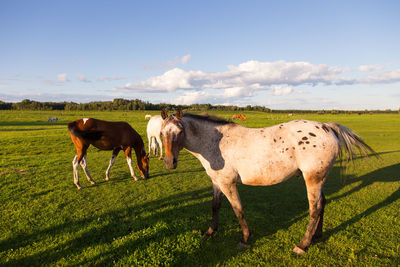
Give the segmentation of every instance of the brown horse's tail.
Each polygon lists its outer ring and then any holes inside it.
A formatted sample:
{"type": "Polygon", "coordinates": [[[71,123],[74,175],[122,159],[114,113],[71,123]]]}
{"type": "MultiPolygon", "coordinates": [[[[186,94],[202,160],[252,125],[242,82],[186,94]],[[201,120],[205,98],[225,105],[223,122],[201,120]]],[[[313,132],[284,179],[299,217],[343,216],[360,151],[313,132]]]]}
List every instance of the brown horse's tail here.
{"type": "Polygon", "coordinates": [[[80,130],[77,124],[77,121],[73,121],[73,122],[68,123],[68,129],[70,133],[74,136],[85,139],[96,140],[100,139],[103,133],[102,131],[84,131],[80,130]]]}
{"type": "Polygon", "coordinates": [[[364,142],[360,136],[350,129],[342,125],[335,122],[329,122],[324,124],[334,131],[333,132],[337,137],[339,141],[340,151],[338,157],[340,161],[345,160],[346,164],[350,161],[353,161],[354,157],[358,155],[369,157],[367,156],[372,155],[378,157],[378,154],[368,145],[364,142]],[[348,156],[344,159],[344,154],[348,156]]]}

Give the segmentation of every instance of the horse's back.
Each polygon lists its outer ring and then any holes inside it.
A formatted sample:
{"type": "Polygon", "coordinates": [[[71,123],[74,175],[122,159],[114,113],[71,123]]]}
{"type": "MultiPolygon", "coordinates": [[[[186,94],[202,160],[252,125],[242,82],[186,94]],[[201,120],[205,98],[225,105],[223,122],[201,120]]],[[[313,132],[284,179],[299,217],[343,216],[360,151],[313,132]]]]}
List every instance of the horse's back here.
{"type": "Polygon", "coordinates": [[[321,168],[326,168],[336,159],[338,152],[338,142],[333,132],[322,123],[311,121],[299,120],[264,128],[248,128],[241,126],[231,127],[224,132],[220,143],[220,147],[225,163],[230,167],[236,170],[240,177],[241,183],[252,185],[267,185],[279,183],[291,177],[299,171],[314,171],[321,168]]]}
{"type": "Polygon", "coordinates": [[[160,115],[156,115],[151,117],[147,125],[147,134],[153,136],[159,135],[160,133],[163,120],[160,115]]]}
{"type": "Polygon", "coordinates": [[[104,150],[110,150],[115,147],[124,146],[129,146],[133,145],[139,141],[139,139],[142,140],[139,134],[131,127],[129,123],[121,121],[117,122],[108,121],[91,118],[84,118],[68,123],[69,132],[73,135],[79,138],[85,139],[86,142],[93,145],[98,148],[104,150]]]}

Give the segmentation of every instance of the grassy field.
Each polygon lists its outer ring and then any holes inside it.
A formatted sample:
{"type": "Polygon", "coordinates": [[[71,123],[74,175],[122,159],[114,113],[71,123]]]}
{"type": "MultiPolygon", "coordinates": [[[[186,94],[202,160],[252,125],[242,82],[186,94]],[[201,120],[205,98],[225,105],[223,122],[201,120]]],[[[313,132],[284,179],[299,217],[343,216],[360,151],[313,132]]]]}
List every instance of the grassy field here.
{"type": "MultiPolygon", "coordinates": [[[[350,127],[363,137],[366,142],[380,154],[381,159],[357,159],[353,167],[349,168],[346,177],[341,178],[336,164],[328,179],[324,191],[327,198],[324,221],[324,236],[302,256],[296,256],[291,252],[295,244],[301,240],[308,222],[308,206],[303,178],[293,178],[281,184],[267,187],[238,186],[252,236],[248,248],[236,247],[242,233],[228,201],[224,198],[220,214],[220,225],[218,233],[210,239],[203,238],[200,231],[207,230],[211,217],[212,184],[198,161],[186,151],[181,152],[177,170],[166,170],[162,161],[152,158],[150,162],[150,179],[136,182],[131,178],[123,153],[119,155],[111,171],[111,180],[105,183],[104,176],[112,152],[90,148],[88,152],[88,167],[98,184],[91,185],[80,170],[82,190],[78,191],[73,183],[72,162],[75,151],[67,131],[66,123],[82,117],[127,121],[142,135],[147,151],[146,125],[145,114],[158,114],[158,112],[64,112],[0,111],[0,265],[18,266],[51,265],[173,265],[177,266],[304,265],[320,266],[345,265],[400,265],[400,115],[325,115],[309,114],[292,116],[254,112],[246,112],[247,122],[240,122],[249,127],[264,127],[299,118],[325,122],[335,121],[350,127]],[[58,123],[48,124],[46,119],[51,116],[59,117],[58,123]]],[[[229,119],[234,113],[222,112],[216,114],[229,119]]]]}

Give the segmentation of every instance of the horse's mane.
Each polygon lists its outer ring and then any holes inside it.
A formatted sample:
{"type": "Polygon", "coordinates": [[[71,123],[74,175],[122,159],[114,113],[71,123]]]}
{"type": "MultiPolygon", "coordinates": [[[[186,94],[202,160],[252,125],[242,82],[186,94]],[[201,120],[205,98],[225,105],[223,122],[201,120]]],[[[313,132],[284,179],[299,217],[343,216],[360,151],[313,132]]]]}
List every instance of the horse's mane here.
{"type": "Polygon", "coordinates": [[[204,121],[215,123],[221,125],[230,124],[234,124],[234,122],[216,116],[205,114],[197,115],[188,113],[184,113],[182,117],[186,117],[204,121]]]}

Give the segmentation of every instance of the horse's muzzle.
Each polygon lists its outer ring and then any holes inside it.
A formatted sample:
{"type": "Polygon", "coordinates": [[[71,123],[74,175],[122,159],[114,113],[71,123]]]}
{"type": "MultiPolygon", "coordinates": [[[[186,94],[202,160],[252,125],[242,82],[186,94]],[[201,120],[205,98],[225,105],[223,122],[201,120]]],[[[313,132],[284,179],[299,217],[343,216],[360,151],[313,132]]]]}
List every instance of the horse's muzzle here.
{"type": "Polygon", "coordinates": [[[176,169],[177,167],[177,159],[174,157],[169,157],[167,158],[168,157],[164,158],[164,162],[167,169],[176,169]]]}

